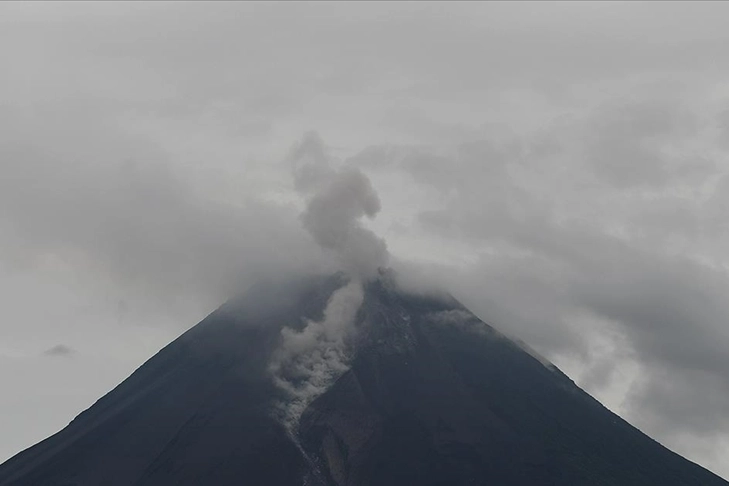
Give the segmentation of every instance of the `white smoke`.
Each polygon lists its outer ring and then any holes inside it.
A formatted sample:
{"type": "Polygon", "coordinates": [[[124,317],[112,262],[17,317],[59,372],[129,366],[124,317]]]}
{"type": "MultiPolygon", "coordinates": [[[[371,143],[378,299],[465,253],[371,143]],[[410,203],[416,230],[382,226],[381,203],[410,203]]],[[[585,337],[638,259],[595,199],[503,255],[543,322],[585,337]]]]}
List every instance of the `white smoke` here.
{"type": "Polygon", "coordinates": [[[350,352],[349,339],[354,331],[356,314],[364,299],[363,282],[377,275],[377,270],[387,264],[389,257],[385,241],[360,224],[363,217],[374,218],[380,209],[380,201],[369,180],[360,170],[350,167],[335,169],[333,159],[317,134],[309,132],[293,150],[290,157],[296,191],[306,198],[307,205],[301,216],[302,224],[319,246],[336,258],[338,267],[349,276],[351,282],[333,293],[325,308],[323,321],[308,321],[301,332],[286,327],[282,331],[282,345],[274,354],[270,367],[275,383],[286,395],[286,399],[276,405],[276,414],[295,439],[300,417],[307,406],[349,368],[350,352]]]}
{"type": "Polygon", "coordinates": [[[319,322],[309,320],[303,330],[299,331],[288,328],[282,330],[283,343],[274,355],[270,369],[274,377],[275,384],[287,394],[286,400],[276,405],[279,418],[293,436],[295,435],[298,422],[305,408],[340,376],[348,370],[348,346],[347,339],[353,332],[356,314],[363,300],[363,289],[359,280],[353,280],[333,293],[326,307],[323,319],[319,322]]]}

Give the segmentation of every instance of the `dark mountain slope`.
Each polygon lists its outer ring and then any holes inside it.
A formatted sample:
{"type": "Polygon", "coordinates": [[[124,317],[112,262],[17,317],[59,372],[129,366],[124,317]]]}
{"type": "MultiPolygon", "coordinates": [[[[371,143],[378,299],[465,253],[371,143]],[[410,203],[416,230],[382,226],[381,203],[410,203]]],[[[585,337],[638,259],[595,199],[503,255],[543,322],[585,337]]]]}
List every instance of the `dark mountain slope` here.
{"type": "Polygon", "coordinates": [[[307,279],[284,285],[259,285],[238,301],[226,304],[153,357],[120,385],[75,419],[62,431],[0,465],[0,485],[56,486],[175,485],[214,485],[241,484],[241,477],[249,484],[300,485],[305,463],[301,454],[280,425],[270,418],[270,399],[278,393],[266,373],[269,356],[279,339],[282,325],[299,325],[302,317],[319,318],[329,296],[341,283],[338,279],[307,279]]]}
{"type": "Polygon", "coordinates": [[[222,307],[148,361],[124,382],[73,421],[66,429],[0,465],[0,486],[303,485],[496,485],[725,486],[729,483],[662,447],[615,415],[574,385],[567,377],[483,323],[452,299],[416,296],[398,291],[388,276],[368,285],[358,313],[352,367],[306,409],[301,419],[297,444],[272,417],[272,406],[284,396],[273,383],[268,369],[272,353],[281,345],[281,327],[302,327],[304,318],[319,320],[332,292],[344,283],[341,277],[328,278],[303,279],[284,285],[262,285],[222,307]]]}
{"type": "Polygon", "coordinates": [[[368,336],[364,338],[351,370],[310,406],[302,420],[301,436],[337,484],[368,485],[437,485],[456,484],[665,486],[670,485],[727,485],[725,481],[658,444],[601,405],[554,367],[549,367],[454,303],[445,303],[404,295],[377,283],[372,286],[362,307],[363,319],[368,321],[368,336]]]}

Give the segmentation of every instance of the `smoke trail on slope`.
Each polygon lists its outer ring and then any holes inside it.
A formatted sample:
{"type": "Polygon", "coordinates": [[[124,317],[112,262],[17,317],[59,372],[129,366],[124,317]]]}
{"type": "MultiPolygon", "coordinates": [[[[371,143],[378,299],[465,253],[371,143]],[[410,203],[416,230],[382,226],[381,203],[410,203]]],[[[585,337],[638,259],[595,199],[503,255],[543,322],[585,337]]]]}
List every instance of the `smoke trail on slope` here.
{"type": "Polygon", "coordinates": [[[310,132],[292,151],[291,160],[296,191],[306,198],[307,204],[301,216],[302,224],[321,248],[334,256],[338,265],[350,278],[349,283],[333,293],[324,311],[324,317],[320,322],[309,321],[301,331],[283,328],[281,347],[274,353],[270,368],[275,384],[286,394],[286,399],[276,405],[276,414],[295,440],[301,414],[314,399],[328,389],[335,380],[349,369],[350,348],[349,341],[355,327],[355,319],[364,297],[363,282],[377,275],[377,270],[387,264],[389,256],[384,240],[360,224],[363,217],[374,218],[380,209],[380,201],[368,178],[358,169],[349,167],[338,169],[332,168],[332,159],[318,135],[310,132]]]}
{"type": "Polygon", "coordinates": [[[296,428],[302,413],[308,405],[348,369],[348,338],[354,329],[355,317],[363,299],[363,291],[361,282],[354,280],[333,293],[327,305],[323,319],[319,322],[309,321],[301,332],[286,327],[282,331],[283,343],[275,354],[270,369],[273,374],[275,384],[286,393],[286,400],[276,405],[278,417],[292,435],[296,435],[296,428]]]}

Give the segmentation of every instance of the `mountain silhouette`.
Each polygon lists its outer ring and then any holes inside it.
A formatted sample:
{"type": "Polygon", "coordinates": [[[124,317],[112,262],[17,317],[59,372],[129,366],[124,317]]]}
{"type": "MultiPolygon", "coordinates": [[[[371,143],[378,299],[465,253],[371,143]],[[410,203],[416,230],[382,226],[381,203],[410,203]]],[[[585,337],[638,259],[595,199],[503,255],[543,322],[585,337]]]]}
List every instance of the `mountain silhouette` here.
{"type": "Polygon", "coordinates": [[[299,278],[256,285],[244,295],[230,301],[155,355],[122,383],[73,420],[66,428],[0,465],[0,486],[304,486],[512,485],[517,486],[727,486],[728,482],[665,448],[601,405],[549,362],[485,324],[452,297],[419,294],[402,290],[388,271],[364,285],[362,301],[354,317],[353,332],[346,338],[347,367],[323,391],[312,398],[291,426],[276,413],[290,398],[273,377],[271,363],[283,343],[282,328],[303,330],[309,322],[321,322],[333,294],[348,283],[344,275],[299,278]]]}

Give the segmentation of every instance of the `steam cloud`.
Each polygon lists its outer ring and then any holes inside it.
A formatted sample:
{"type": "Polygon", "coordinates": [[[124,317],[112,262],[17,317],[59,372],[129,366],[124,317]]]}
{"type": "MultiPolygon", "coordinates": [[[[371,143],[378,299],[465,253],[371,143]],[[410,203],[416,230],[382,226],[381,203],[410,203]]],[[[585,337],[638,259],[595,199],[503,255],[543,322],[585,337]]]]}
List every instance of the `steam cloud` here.
{"type": "Polygon", "coordinates": [[[286,327],[282,331],[283,343],[274,355],[270,368],[276,385],[287,394],[287,399],[278,404],[276,411],[289,433],[295,438],[300,417],[307,406],[349,368],[349,338],[354,330],[356,314],[364,299],[363,282],[377,274],[377,270],[387,263],[389,256],[384,240],[362,226],[360,220],[364,217],[372,218],[380,211],[380,201],[368,178],[356,168],[348,167],[337,170],[331,166],[332,159],[317,133],[308,133],[292,152],[291,159],[296,190],[307,199],[307,205],[301,216],[302,224],[321,248],[333,254],[339,267],[348,274],[351,282],[333,293],[326,307],[323,320],[319,322],[309,321],[301,332],[286,327]]]}

